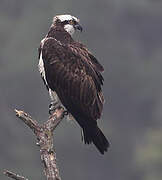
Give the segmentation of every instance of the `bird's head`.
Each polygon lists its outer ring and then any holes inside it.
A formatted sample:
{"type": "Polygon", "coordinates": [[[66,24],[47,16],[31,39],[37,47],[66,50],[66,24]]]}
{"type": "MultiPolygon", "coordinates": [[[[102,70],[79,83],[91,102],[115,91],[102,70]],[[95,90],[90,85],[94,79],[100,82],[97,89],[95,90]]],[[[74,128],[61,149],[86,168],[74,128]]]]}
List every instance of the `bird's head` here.
{"type": "Polygon", "coordinates": [[[56,26],[60,25],[71,35],[77,30],[83,31],[82,30],[82,28],[80,24],[79,23],[79,19],[73,16],[69,15],[58,15],[54,17],[53,20],[53,24],[56,26]]]}

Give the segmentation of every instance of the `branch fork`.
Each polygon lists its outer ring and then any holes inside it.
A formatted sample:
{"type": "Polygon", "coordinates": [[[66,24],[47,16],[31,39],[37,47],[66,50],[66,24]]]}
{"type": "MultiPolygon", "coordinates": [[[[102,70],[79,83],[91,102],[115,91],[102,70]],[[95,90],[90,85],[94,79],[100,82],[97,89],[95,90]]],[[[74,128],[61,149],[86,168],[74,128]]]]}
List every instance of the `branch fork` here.
{"type": "MultiPolygon", "coordinates": [[[[44,172],[47,178],[47,180],[61,180],[61,178],[59,174],[59,171],[56,164],[56,154],[53,148],[53,133],[55,129],[64,117],[65,113],[64,109],[62,107],[58,107],[54,112],[49,118],[46,122],[41,125],[28,114],[23,111],[17,110],[15,108],[16,116],[24,122],[34,133],[36,137],[38,142],[36,144],[39,146],[40,150],[40,155],[42,163],[44,168],[44,172]]],[[[24,177],[7,170],[5,170],[4,173],[7,176],[13,179],[18,180],[28,180],[28,179],[24,177]]]]}

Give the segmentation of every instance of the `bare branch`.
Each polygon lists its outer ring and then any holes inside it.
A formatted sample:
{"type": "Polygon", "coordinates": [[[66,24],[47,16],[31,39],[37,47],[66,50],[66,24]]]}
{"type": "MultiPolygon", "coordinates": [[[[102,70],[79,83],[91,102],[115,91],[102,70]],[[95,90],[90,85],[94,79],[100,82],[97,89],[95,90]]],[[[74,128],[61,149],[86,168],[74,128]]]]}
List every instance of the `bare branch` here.
{"type": "MultiPolygon", "coordinates": [[[[56,164],[56,153],[54,152],[53,145],[53,132],[55,128],[56,128],[63,118],[64,116],[64,110],[61,106],[59,109],[58,107],[55,111],[43,125],[39,125],[37,121],[35,120],[29,115],[23,111],[15,110],[16,114],[16,116],[24,122],[34,133],[35,134],[38,141],[37,144],[40,148],[40,152],[41,158],[44,168],[44,172],[47,178],[47,180],[61,180],[61,179],[59,175],[59,171],[56,164]]],[[[17,180],[28,180],[23,177],[6,170],[4,173],[7,176],[17,180]]]]}
{"type": "Polygon", "coordinates": [[[39,126],[37,121],[32,119],[32,117],[28,114],[23,111],[20,111],[15,109],[16,115],[16,116],[22,120],[27,126],[31,128],[34,132],[39,130],[39,126]]]}
{"type": "Polygon", "coordinates": [[[59,121],[63,118],[64,114],[64,110],[61,106],[60,108],[55,110],[55,111],[51,116],[48,121],[43,124],[47,127],[46,128],[51,130],[52,133],[57,126],[58,126],[61,121],[59,121]]]}
{"type": "Polygon", "coordinates": [[[18,180],[28,180],[28,179],[24,177],[19,175],[7,170],[6,169],[3,173],[7,176],[13,179],[18,180]]]}

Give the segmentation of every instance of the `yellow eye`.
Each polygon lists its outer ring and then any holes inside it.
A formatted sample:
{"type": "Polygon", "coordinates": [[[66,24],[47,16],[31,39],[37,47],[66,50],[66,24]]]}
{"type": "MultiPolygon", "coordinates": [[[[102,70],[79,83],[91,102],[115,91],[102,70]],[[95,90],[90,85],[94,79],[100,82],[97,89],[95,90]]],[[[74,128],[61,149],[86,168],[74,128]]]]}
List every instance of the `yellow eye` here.
{"type": "Polygon", "coordinates": [[[70,19],[69,24],[73,25],[74,23],[72,19],[71,21],[70,19]]]}

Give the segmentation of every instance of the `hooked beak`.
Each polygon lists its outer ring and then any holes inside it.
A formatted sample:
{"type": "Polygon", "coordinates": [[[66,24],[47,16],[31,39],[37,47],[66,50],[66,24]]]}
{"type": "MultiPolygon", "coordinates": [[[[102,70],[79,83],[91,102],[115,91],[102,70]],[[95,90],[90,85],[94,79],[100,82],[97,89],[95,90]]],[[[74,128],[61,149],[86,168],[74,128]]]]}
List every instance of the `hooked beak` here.
{"type": "Polygon", "coordinates": [[[81,25],[80,24],[76,24],[75,26],[74,24],[74,28],[77,30],[80,30],[82,32],[83,29],[81,25]]]}

